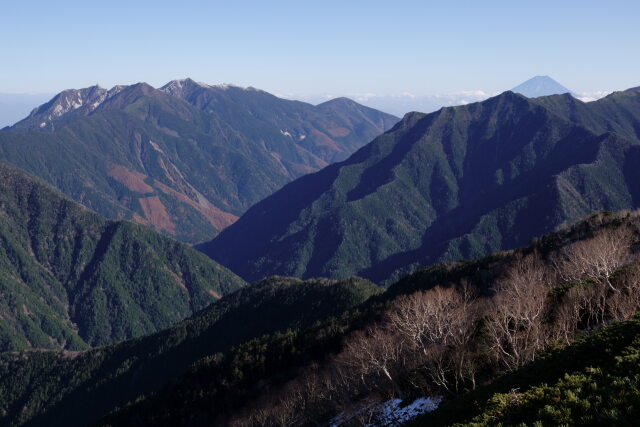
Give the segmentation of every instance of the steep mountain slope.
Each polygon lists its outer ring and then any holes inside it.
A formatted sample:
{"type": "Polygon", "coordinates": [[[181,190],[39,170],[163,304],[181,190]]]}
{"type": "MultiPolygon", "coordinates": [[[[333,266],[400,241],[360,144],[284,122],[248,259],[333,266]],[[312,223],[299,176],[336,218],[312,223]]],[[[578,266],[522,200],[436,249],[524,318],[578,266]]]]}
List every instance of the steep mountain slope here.
{"type": "Polygon", "coordinates": [[[296,279],[272,278],[245,288],[225,297],[188,319],[166,330],[147,337],[72,355],[51,351],[0,354],[0,422],[8,424],[51,425],[62,424],[66,426],[85,425],[94,421],[117,406],[157,389],[201,358],[216,355],[244,341],[287,329],[303,329],[320,319],[337,315],[359,304],[381,291],[379,287],[358,278],[337,282],[324,279],[303,282],[296,279]]]}
{"type": "Polygon", "coordinates": [[[44,179],[75,200],[112,219],[128,219],[153,226],[158,230],[184,241],[193,242],[206,240],[231,223],[250,206],[294,178],[319,169],[334,160],[343,158],[395,123],[395,117],[352,103],[339,102],[317,107],[298,102],[283,100],[259,90],[230,87],[214,87],[186,80],[172,82],[159,91],[143,83],[130,86],[118,86],[108,90],[98,87],[63,92],[8,130],[0,132],[0,158],[44,179]]]}
{"type": "MultiPolygon", "coordinates": [[[[141,425],[326,425],[338,413],[357,415],[360,409],[363,418],[352,417],[354,426],[372,418],[366,411],[389,398],[446,397],[440,416],[417,425],[449,425],[509,401],[488,399],[495,391],[504,393],[557,379],[602,361],[612,362],[616,354],[610,352],[612,342],[617,353],[639,337],[637,319],[623,337],[608,332],[537,363],[547,351],[558,349],[594,329],[590,321],[607,324],[627,318],[640,308],[639,287],[640,265],[636,248],[640,238],[640,218],[637,213],[602,213],[536,240],[526,248],[493,254],[482,259],[438,265],[410,274],[373,299],[330,323],[318,325],[292,336],[275,334],[242,344],[219,356],[203,359],[162,391],[130,403],[102,420],[100,425],[136,426],[141,425]],[[609,271],[612,291],[601,274],[584,275],[598,269],[604,259],[610,268],[614,259],[618,264],[609,271]],[[510,336],[497,335],[502,347],[496,348],[495,326],[505,318],[510,336]],[[508,355],[525,355],[517,366],[502,363],[502,349],[508,355]],[[618,246],[622,251],[611,250],[604,242],[618,246]],[[533,342],[544,343],[531,352],[533,342]],[[462,339],[452,338],[464,330],[462,339]]],[[[626,330],[628,326],[613,326],[611,330],[626,330]]],[[[570,407],[576,400],[565,399],[570,407]]],[[[501,409],[508,412],[509,404],[501,409]]]]}
{"type": "Polygon", "coordinates": [[[632,134],[637,125],[639,91],[631,90],[588,104],[574,102],[585,112],[574,121],[569,109],[559,106],[564,97],[540,98],[535,101],[509,91],[481,103],[443,109],[431,114],[410,113],[391,130],[357,152],[344,162],[332,165],[317,173],[300,178],[254,206],[238,221],[200,249],[246,279],[252,280],[274,274],[302,277],[344,277],[354,274],[379,282],[389,283],[412,269],[441,261],[482,256],[492,251],[520,246],[564,223],[602,209],[617,210],[640,206],[637,168],[632,166],[640,157],[640,148],[632,134]]]}
{"type": "Polygon", "coordinates": [[[570,90],[560,84],[549,76],[536,76],[513,88],[511,92],[518,93],[530,98],[560,94],[566,94],[564,93],[573,94],[570,90]]]}
{"type": "Polygon", "coordinates": [[[109,221],[66,198],[49,186],[4,163],[0,163],[0,351],[28,348],[60,348],[74,350],[110,343],[150,333],[169,326],[243,285],[243,281],[198,252],[142,226],[122,221],[109,221]]]}

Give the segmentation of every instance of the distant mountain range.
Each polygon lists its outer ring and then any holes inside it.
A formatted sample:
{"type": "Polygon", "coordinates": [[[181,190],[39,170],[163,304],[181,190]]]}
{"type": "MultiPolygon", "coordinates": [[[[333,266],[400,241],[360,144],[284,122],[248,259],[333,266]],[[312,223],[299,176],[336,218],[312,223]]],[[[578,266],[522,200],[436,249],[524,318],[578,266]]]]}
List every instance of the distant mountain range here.
{"type": "MultiPolygon", "coordinates": [[[[443,107],[462,105],[482,101],[499,93],[485,90],[475,89],[477,90],[464,90],[425,94],[406,92],[394,94],[359,93],[348,94],[348,96],[358,102],[368,106],[400,116],[413,111],[428,113],[436,111],[443,107]]],[[[566,88],[548,76],[536,76],[510,90],[528,97],[536,97],[557,94],[570,93],[575,97],[585,102],[596,100],[607,95],[611,91],[600,91],[575,93],[566,88]]],[[[315,103],[322,102],[333,96],[325,95],[309,95],[298,97],[308,102],[315,103]]]]}
{"type": "Polygon", "coordinates": [[[397,122],[395,117],[360,105],[348,99],[336,99],[317,106],[278,98],[260,90],[227,85],[211,86],[187,79],[173,81],[158,90],[144,83],[128,86],[117,86],[109,90],[96,86],[84,89],[64,91],[9,129],[0,132],[0,158],[47,181],[75,200],[112,219],[131,219],[184,241],[193,242],[206,240],[231,223],[250,206],[295,178],[347,157],[354,151],[397,122]]]}
{"type": "Polygon", "coordinates": [[[109,221],[68,199],[48,185],[0,161],[0,351],[30,348],[50,348],[78,350],[140,336],[165,328],[205,307],[222,296],[245,285],[241,279],[193,249],[142,226],[124,221],[109,221]]]}
{"type": "MultiPolygon", "coordinates": [[[[428,113],[438,110],[443,107],[461,105],[484,100],[493,95],[491,93],[483,90],[462,90],[458,91],[429,94],[416,94],[409,92],[394,94],[356,93],[344,95],[358,102],[369,107],[390,113],[401,117],[407,113],[416,111],[428,113]]],[[[315,104],[324,102],[333,97],[330,95],[302,95],[297,98],[315,104]]]]}
{"type": "MultiPolygon", "coordinates": [[[[412,111],[427,112],[433,112],[443,107],[461,105],[484,100],[493,95],[490,91],[477,89],[475,90],[464,90],[427,94],[418,94],[407,92],[395,94],[355,93],[344,95],[357,102],[366,106],[400,116],[412,111]]],[[[0,94],[0,129],[6,126],[10,126],[25,118],[34,108],[51,100],[53,95],[47,94],[30,95],[26,94],[0,94]]],[[[555,83],[556,90],[542,94],[527,94],[520,88],[523,84],[515,87],[511,90],[532,97],[555,94],[570,93],[584,101],[591,101],[604,96],[610,92],[605,91],[574,93],[547,76],[538,76],[529,80],[540,80],[549,79],[555,83]]],[[[336,98],[336,95],[319,95],[289,94],[287,95],[277,95],[283,98],[302,101],[315,105],[320,104],[336,98]]]]}
{"type": "Polygon", "coordinates": [[[603,209],[616,210],[640,207],[640,145],[640,88],[615,93],[595,102],[584,103],[567,94],[531,99],[509,91],[479,103],[443,109],[431,114],[411,113],[392,129],[355,153],[349,159],[297,180],[255,205],[235,223],[200,249],[247,280],[251,280],[275,274],[302,277],[345,277],[354,274],[382,283],[389,283],[416,268],[442,261],[478,257],[493,251],[520,246],[562,224],[603,209]]]}

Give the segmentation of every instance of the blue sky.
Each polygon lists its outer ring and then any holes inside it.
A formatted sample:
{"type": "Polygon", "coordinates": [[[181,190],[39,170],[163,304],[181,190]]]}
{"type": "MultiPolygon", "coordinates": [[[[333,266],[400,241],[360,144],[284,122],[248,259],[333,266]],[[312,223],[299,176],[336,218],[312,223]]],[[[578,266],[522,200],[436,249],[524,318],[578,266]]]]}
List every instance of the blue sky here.
{"type": "Polygon", "coordinates": [[[400,1],[350,0],[299,1],[137,1],[53,1],[5,0],[0,7],[0,39],[2,43],[0,93],[52,93],[67,88],[85,87],[97,83],[106,87],[143,81],[158,87],[171,79],[189,77],[212,84],[227,83],[258,87],[274,93],[299,95],[368,93],[395,94],[406,92],[418,94],[443,93],[464,90],[504,91],[534,75],[547,74],[578,92],[622,89],[640,85],[640,24],[640,1],[400,1]]]}

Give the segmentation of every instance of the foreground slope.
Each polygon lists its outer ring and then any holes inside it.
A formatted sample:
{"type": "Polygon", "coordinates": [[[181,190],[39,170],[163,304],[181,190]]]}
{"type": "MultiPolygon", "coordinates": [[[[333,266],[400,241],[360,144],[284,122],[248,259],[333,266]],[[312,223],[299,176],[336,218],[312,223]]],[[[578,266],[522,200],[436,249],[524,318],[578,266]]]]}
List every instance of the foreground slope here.
{"type": "Polygon", "coordinates": [[[61,348],[75,350],[97,345],[103,345],[153,332],[175,323],[244,284],[241,279],[193,249],[139,225],[122,221],[109,221],[68,199],[46,184],[4,163],[0,164],[0,351],[27,348],[61,348]]]}
{"type": "Polygon", "coordinates": [[[334,101],[315,107],[309,104],[281,99],[260,90],[230,86],[210,86],[187,79],[171,82],[159,90],[143,83],[127,86],[117,86],[109,90],[96,86],[79,90],[67,90],[33,111],[31,115],[7,130],[0,132],[0,158],[44,179],[75,200],[111,219],[128,219],[155,227],[159,231],[187,242],[205,241],[236,220],[247,208],[293,179],[344,158],[395,123],[397,118],[349,101],[334,101]]]}
{"type": "Polygon", "coordinates": [[[540,357],[545,351],[569,343],[597,324],[623,319],[640,307],[639,288],[640,267],[635,249],[640,239],[640,220],[637,214],[602,214],[541,238],[521,250],[497,253],[483,259],[433,266],[406,277],[379,295],[380,289],[361,279],[342,281],[271,278],[229,295],[177,326],[147,337],[81,353],[49,352],[6,353],[0,357],[0,412],[6,425],[54,425],[64,419],[65,425],[87,424],[110,412],[100,425],[217,425],[270,423],[300,425],[323,424],[340,412],[366,407],[399,394],[407,397],[447,395],[452,403],[474,386],[491,382],[507,371],[515,371],[540,357]],[[510,347],[508,336],[492,335],[504,314],[533,320],[512,331],[517,347],[510,347]],[[604,277],[597,268],[604,247],[608,266],[604,277]],[[439,331],[463,335],[463,340],[443,341],[439,331]],[[513,291],[519,293],[521,304],[514,304],[513,291]],[[428,328],[415,335],[412,325],[428,328]],[[590,265],[590,254],[596,257],[595,270],[590,265]],[[521,354],[517,364],[509,363],[514,355],[521,354]],[[604,245],[612,242],[620,251],[604,245]],[[501,348],[494,348],[496,336],[501,348]]]}
{"type": "MultiPolygon", "coordinates": [[[[639,333],[637,320],[611,328],[564,351],[554,352],[604,325],[627,319],[640,309],[640,265],[637,249],[640,238],[640,218],[637,213],[597,214],[574,225],[537,239],[525,248],[493,254],[485,258],[433,266],[405,277],[379,296],[340,317],[291,334],[265,336],[239,345],[222,355],[206,358],[160,392],[132,402],[103,419],[99,425],[329,425],[338,416],[356,426],[374,421],[386,400],[399,397],[409,403],[417,398],[445,398],[441,408],[418,425],[448,425],[471,418],[486,410],[488,415],[502,415],[505,426],[519,423],[507,416],[521,410],[516,403],[533,400],[532,420],[536,409],[545,410],[534,398],[542,397],[560,410],[549,411],[549,426],[567,422],[566,408],[574,408],[568,416],[579,420],[580,410],[590,411],[584,402],[593,397],[591,414],[603,413],[609,408],[625,409],[628,402],[635,402],[635,370],[614,389],[624,401],[604,402],[604,390],[578,387],[579,400],[569,393],[559,400],[554,389],[542,396],[525,390],[545,382],[551,385],[565,376],[592,366],[607,369],[617,364],[617,355],[627,358],[611,372],[623,378],[626,367],[637,360],[639,333]],[[508,394],[490,399],[495,392],[508,394]],[[566,416],[551,421],[553,415],[566,416]]],[[[611,382],[592,370],[593,381],[604,385],[611,382]]],[[[490,417],[482,419],[486,425],[496,425],[490,417]]]]}
{"type": "Polygon", "coordinates": [[[616,210],[640,206],[637,162],[640,157],[638,142],[640,123],[640,91],[633,89],[589,104],[582,103],[568,95],[531,99],[509,92],[479,103],[444,109],[431,114],[410,113],[391,130],[361,149],[345,161],[299,179],[254,206],[234,224],[200,249],[249,281],[276,273],[304,277],[342,277],[354,274],[379,282],[388,283],[417,267],[441,261],[482,256],[492,251],[520,246],[564,223],[603,209],[616,210]]]}
{"type": "Polygon", "coordinates": [[[303,282],[297,279],[271,278],[242,289],[225,297],[188,319],[164,331],[139,339],[127,341],[116,345],[74,354],[51,351],[12,353],[0,354],[0,422],[9,425],[85,425],[130,400],[153,391],[184,371],[193,363],[206,356],[213,356],[247,340],[278,331],[302,329],[323,318],[336,315],[357,305],[381,291],[377,286],[358,278],[337,282],[324,279],[303,282]]]}

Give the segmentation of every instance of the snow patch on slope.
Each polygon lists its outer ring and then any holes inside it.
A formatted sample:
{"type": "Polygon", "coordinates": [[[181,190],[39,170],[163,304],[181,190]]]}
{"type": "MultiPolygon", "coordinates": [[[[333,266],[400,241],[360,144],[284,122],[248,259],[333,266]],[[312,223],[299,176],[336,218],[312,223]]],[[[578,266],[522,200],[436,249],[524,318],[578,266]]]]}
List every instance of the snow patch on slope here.
{"type": "Polygon", "coordinates": [[[421,397],[406,406],[401,407],[402,400],[398,399],[392,399],[382,404],[380,408],[380,415],[377,416],[374,422],[370,426],[391,426],[400,425],[405,423],[419,415],[431,412],[437,409],[443,397],[430,398],[432,397],[421,397]]]}
{"type": "Polygon", "coordinates": [[[74,89],[63,91],[52,100],[52,105],[47,108],[40,106],[32,111],[29,118],[39,116],[42,121],[39,125],[40,128],[44,128],[51,122],[73,111],[78,110],[84,107],[84,113],[88,114],[94,111],[107,100],[119,93],[126,86],[115,86],[109,90],[97,86],[76,90],[74,89]]]}
{"type": "Polygon", "coordinates": [[[382,403],[376,402],[369,402],[355,411],[348,412],[344,412],[333,418],[328,424],[332,427],[338,427],[364,418],[368,420],[364,425],[368,427],[384,427],[399,426],[411,420],[419,415],[431,412],[437,409],[443,398],[441,395],[436,397],[423,397],[416,399],[407,405],[402,406],[403,401],[400,399],[391,399],[382,403]]]}
{"type": "Polygon", "coordinates": [[[202,82],[198,82],[188,78],[182,79],[173,80],[161,87],[159,90],[173,96],[185,96],[188,92],[189,88],[192,88],[194,85],[206,89],[211,88],[211,86],[202,82]]]}

